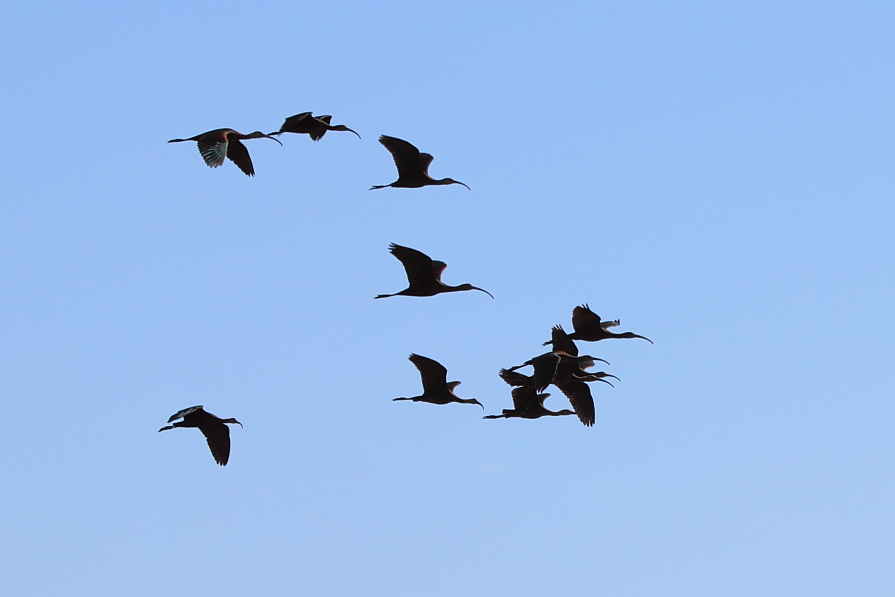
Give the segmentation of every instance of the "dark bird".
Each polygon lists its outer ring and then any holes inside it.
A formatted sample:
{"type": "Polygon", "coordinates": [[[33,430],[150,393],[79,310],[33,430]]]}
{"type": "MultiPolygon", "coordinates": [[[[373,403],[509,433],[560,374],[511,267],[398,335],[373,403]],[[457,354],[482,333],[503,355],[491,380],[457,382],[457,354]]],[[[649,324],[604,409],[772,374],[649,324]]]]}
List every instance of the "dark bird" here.
{"type": "Polygon", "coordinates": [[[230,442],[229,429],[226,424],[238,424],[242,427],[241,423],[234,418],[222,419],[204,410],[203,406],[199,405],[181,410],[170,417],[168,423],[182,418],[183,420],[159,429],[159,432],[179,427],[188,428],[198,428],[206,438],[208,445],[215,460],[222,467],[228,463],[230,452],[230,442]]]}
{"type": "Polygon", "coordinates": [[[317,116],[313,117],[311,112],[305,112],[287,118],[278,131],[270,135],[277,135],[287,132],[301,134],[308,134],[313,141],[317,141],[323,137],[327,131],[345,131],[352,132],[360,138],[358,133],[344,125],[330,125],[332,115],[317,116]]]}
{"type": "Polygon", "coordinates": [[[224,162],[225,158],[229,158],[233,162],[248,176],[254,176],[255,172],[248,150],[240,141],[244,139],[269,138],[283,145],[280,141],[276,138],[258,131],[244,135],[232,129],[217,129],[186,139],[171,139],[168,143],[191,141],[197,141],[199,151],[207,165],[212,168],[220,167],[224,162]]]}
{"type": "Polygon", "coordinates": [[[555,416],[574,415],[573,411],[566,409],[554,412],[544,407],[544,400],[551,395],[547,393],[539,393],[535,390],[533,378],[503,368],[499,374],[509,385],[516,386],[512,391],[514,409],[503,409],[501,415],[488,415],[482,418],[488,419],[509,418],[517,418],[536,419],[545,416],[555,416]]]}
{"type": "Polygon", "coordinates": [[[448,286],[441,281],[441,275],[447,266],[444,262],[435,261],[420,251],[391,243],[388,250],[403,264],[410,287],[397,293],[376,295],[376,299],[385,298],[399,295],[408,296],[427,297],[442,293],[471,290],[479,290],[494,298],[488,291],[471,285],[467,283],[456,286],[448,286]]]}
{"type": "Polygon", "coordinates": [[[390,184],[372,186],[370,190],[389,187],[416,188],[433,185],[459,184],[469,189],[465,183],[449,178],[437,180],[430,177],[428,173],[429,166],[433,160],[433,156],[427,153],[422,153],[414,146],[405,140],[383,135],[378,140],[392,155],[399,173],[398,180],[390,184]]]}
{"type": "MultiPolygon", "coordinates": [[[[584,341],[597,341],[609,338],[639,338],[654,343],[646,337],[629,332],[617,333],[611,332],[606,328],[618,326],[619,320],[605,322],[585,304],[574,308],[572,316],[572,323],[575,331],[571,334],[566,334],[565,338],[584,341]]],[[[555,337],[543,345],[552,344],[556,341],[555,337]]]]}
{"type": "MultiPolygon", "coordinates": [[[[566,364],[562,371],[565,376],[572,377],[576,379],[592,378],[587,381],[602,381],[610,385],[611,383],[601,378],[613,376],[603,373],[586,373],[584,369],[594,366],[595,362],[599,361],[610,364],[606,361],[589,355],[581,356],[573,356],[563,352],[555,351],[542,354],[527,361],[521,365],[513,367],[506,371],[512,372],[529,365],[533,367],[534,372],[533,379],[536,391],[540,392],[547,388],[551,383],[555,383],[556,374],[561,370],[560,365],[566,364]]],[[[502,375],[503,380],[512,385],[523,385],[513,383],[512,379],[518,380],[520,378],[510,378],[502,375]]]]}
{"type": "Polygon", "coordinates": [[[457,397],[452,390],[462,382],[457,381],[447,382],[447,369],[436,361],[432,359],[415,354],[411,354],[409,359],[420,372],[423,388],[423,394],[419,396],[394,398],[394,401],[409,400],[417,402],[425,402],[442,405],[454,402],[461,403],[476,404],[484,408],[482,404],[476,399],[466,399],[457,397]]]}

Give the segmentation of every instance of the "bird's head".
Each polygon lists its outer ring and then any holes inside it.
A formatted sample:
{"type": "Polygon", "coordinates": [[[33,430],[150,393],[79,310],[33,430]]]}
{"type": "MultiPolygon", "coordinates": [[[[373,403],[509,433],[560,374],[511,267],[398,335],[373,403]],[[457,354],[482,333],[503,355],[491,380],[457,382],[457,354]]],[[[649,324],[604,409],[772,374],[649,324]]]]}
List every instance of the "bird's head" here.
{"type": "Polygon", "coordinates": [[[581,369],[585,369],[594,366],[596,361],[599,361],[609,365],[608,361],[588,355],[587,355],[577,357],[578,361],[578,364],[581,369]]]}
{"type": "Polygon", "coordinates": [[[240,423],[237,419],[233,418],[228,418],[230,419],[223,420],[223,423],[235,424],[239,424],[242,428],[243,427],[242,423],[240,423]]]}
{"type": "Polygon", "coordinates": [[[461,290],[477,290],[485,293],[489,295],[493,299],[494,299],[493,295],[489,292],[481,288],[472,285],[467,283],[459,286],[458,289],[461,290]]]}
{"type": "Polygon", "coordinates": [[[239,137],[245,139],[264,138],[268,138],[274,140],[282,146],[282,142],[271,134],[266,134],[260,131],[256,131],[250,134],[239,137]]]}
{"type": "Polygon", "coordinates": [[[653,344],[654,344],[652,340],[643,336],[629,332],[625,332],[618,335],[618,337],[623,338],[636,338],[643,339],[653,344]]]}
{"type": "Polygon", "coordinates": [[[454,184],[458,184],[463,186],[470,190],[472,190],[465,183],[455,180],[451,178],[445,178],[438,181],[437,180],[437,184],[444,185],[454,184]]]}
{"type": "Polygon", "coordinates": [[[332,126],[331,130],[336,131],[340,131],[351,132],[358,136],[361,140],[361,136],[355,131],[351,129],[344,125],[334,125],[336,126],[332,126]]]}

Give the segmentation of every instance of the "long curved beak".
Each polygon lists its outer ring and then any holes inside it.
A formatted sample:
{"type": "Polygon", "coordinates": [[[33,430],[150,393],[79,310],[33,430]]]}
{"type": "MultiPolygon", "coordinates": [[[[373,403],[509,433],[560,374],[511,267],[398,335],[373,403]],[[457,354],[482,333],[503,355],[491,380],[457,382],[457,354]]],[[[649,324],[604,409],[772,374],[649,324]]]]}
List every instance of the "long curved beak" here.
{"type": "Polygon", "coordinates": [[[648,338],[635,334],[633,334],[633,337],[642,339],[646,340],[652,344],[654,344],[654,342],[648,338]]]}
{"type": "Polygon", "coordinates": [[[614,388],[614,385],[610,382],[602,378],[597,378],[596,381],[600,381],[609,385],[614,388]]]}
{"type": "Polygon", "coordinates": [[[359,139],[361,139],[361,136],[355,131],[347,127],[345,127],[346,130],[351,132],[358,136],[359,139]]]}
{"type": "Polygon", "coordinates": [[[458,181],[455,180],[454,182],[457,184],[459,184],[465,187],[469,190],[472,190],[465,183],[458,181]]]}
{"type": "Polygon", "coordinates": [[[494,299],[494,296],[489,292],[483,289],[478,287],[472,286],[473,289],[481,291],[487,294],[493,299],[494,299]]]}
{"type": "Polygon", "coordinates": [[[472,399],[473,401],[473,403],[478,404],[484,411],[484,406],[476,399],[472,399]]]}
{"type": "MultiPolygon", "coordinates": [[[[264,135],[265,137],[273,140],[280,144],[282,146],[283,146],[282,142],[277,138],[273,136],[272,136],[274,133],[273,133],[269,135],[264,135]]],[[[276,133],[275,134],[279,134],[280,133],[276,133]]]]}

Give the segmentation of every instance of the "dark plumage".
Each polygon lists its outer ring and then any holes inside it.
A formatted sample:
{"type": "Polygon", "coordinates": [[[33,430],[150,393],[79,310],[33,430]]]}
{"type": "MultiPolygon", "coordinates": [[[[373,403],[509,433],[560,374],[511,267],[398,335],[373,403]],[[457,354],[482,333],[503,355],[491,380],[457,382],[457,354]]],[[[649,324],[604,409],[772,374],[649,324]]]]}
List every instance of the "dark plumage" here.
{"type": "Polygon", "coordinates": [[[390,184],[372,186],[370,190],[379,189],[389,187],[414,188],[433,185],[461,184],[469,189],[468,185],[450,178],[437,180],[430,177],[428,173],[428,168],[434,158],[429,153],[422,153],[414,146],[405,140],[383,135],[378,140],[392,155],[399,173],[398,180],[390,184]]]}
{"type": "MultiPolygon", "coordinates": [[[[586,376],[593,377],[595,381],[599,378],[608,376],[608,374],[591,374],[584,372],[584,369],[593,366],[596,360],[609,364],[607,361],[589,355],[581,356],[573,356],[563,352],[555,351],[542,354],[527,361],[521,365],[510,368],[508,371],[513,372],[526,366],[532,366],[534,371],[533,380],[536,391],[541,392],[554,381],[561,363],[567,364],[568,368],[562,370],[571,376],[582,377],[586,376]]],[[[504,376],[501,377],[513,386],[522,384],[514,384],[504,376]]]]}
{"type": "Polygon", "coordinates": [[[389,247],[389,251],[403,264],[410,287],[397,293],[376,295],[375,299],[386,298],[399,295],[406,296],[427,297],[442,293],[471,290],[479,290],[494,298],[488,291],[468,284],[463,284],[456,286],[448,286],[441,281],[441,274],[447,266],[444,262],[435,261],[420,251],[392,243],[389,247]]]}
{"type": "MultiPolygon", "coordinates": [[[[574,308],[572,316],[572,323],[575,331],[571,334],[566,334],[565,338],[573,340],[590,341],[597,341],[609,338],[639,338],[653,343],[649,338],[629,332],[617,333],[611,332],[606,328],[618,326],[619,320],[605,322],[585,304],[574,308]]],[[[544,343],[544,345],[556,343],[556,336],[550,340],[544,343]]],[[[558,328],[561,330],[561,326],[554,326],[558,328]]]]}
{"type": "Polygon", "coordinates": [[[174,414],[168,420],[168,424],[182,417],[183,420],[159,429],[159,432],[179,427],[186,428],[198,428],[206,438],[208,445],[215,460],[221,467],[228,463],[230,452],[230,444],[229,429],[226,424],[238,424],[242,427],[241,423],[234,418],[222,419],[204,410],[202,405],[184,409],[174,414]]]}
{"type": "Polygon", "coordinates": [[[452,390],[462,382],[457,381],[447,382],[447,369],[435,360],[415,354],[411,354],[409,359],[420,372],[423,388],[423,394],[419,396],[394,398],[394,401],[408,400],[425,402],[442,405],[454,402],[480,405],[484,410],[483,406],[477,399],[465,399],[457,397],[452,390]]]}
{"type": "Polygon", "coordinates": [[[208,166],[214,168],[221,166],[227,157],[232,161],[248,176],[254,176],[255,172],[251,158],[245,146],[240,141],[244,139],[269,138],[281,144],[280,140],[258,131],[244,135],[232,129],[218,129],[185,139],[173,139],[168,141],[169,143],[190,141],[196,141],[201,155],[208,166]]]}
{"type": "Polygon", "coordinates": [[[301,134],[308,134],[313,141],[317,141],[323,137],[327,131],[343,131],[352,132],[360,138],[358,133],[344,125],[330,125],[332,116],[326,115],[313,117],[311,112],[305,112],[287,118],[284,123],[280,128],[278,132],[271,133],[271,135],[277,135],[287,132],[301,134]]]}
{"type": "Polygon", "coordinates": [[[488,419],[509,418],[518,418],[535,419],[547,416],[555,416],[574,415],[573,411],[566,409],[554,412],[547,409],[543,405],[546,398],[551,395],[547,393],[538,393],[535,389],[533,378],[503,368],[499,374],[510,386],[515,386],[511,392],[514,405],[514,409],[503,409],[501,415],[488,415],[482,418],[488,419]]]}

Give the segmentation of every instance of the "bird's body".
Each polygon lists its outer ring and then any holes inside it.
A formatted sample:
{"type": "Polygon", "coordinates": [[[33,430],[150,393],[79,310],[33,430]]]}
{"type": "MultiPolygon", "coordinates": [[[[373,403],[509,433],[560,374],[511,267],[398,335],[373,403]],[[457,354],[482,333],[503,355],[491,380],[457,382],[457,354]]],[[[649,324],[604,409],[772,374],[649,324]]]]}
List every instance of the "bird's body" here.
{"type": "Polygon", "coordinates": [[[419,188],[425,186],[459,184],[469,188],[466,184],[450,178],[434,179],[428,174],[428,168],[434,158],[429,153],[422,153],[414,146],[408,142],[398,138],[382,135],[378,140],[392,155],[399,173],[398,180],[388,185],[374,185],[370,190],[389,187],[404,188],[419,188]]]}
{"type": "Polygon", "coordinates": [[[222,419],[208,412],[201,405],[184,409],[174,414],[168,420],[168,424],[178,419],[183,419],[171,425],[161,428],[159,432],[176,428],[198,428],[206,438],[208,445],[215,460],[221,466],[226,465],[229,459],[230,451],[230,444],[229,429],[225,424],[242,424],[234,418],[222,419]]]}
{"type": "Polygon", "coordinates": [[[278,131],[270,135],[278,135],[287,132],[301,134],[308,134],[313,141],[317,141],[323,137],[327,131],[343,131],[352,132],[360,138],[358,133],[344,125],[330,125],[332,116],[328,115],[318,116],[314,117],[311,112],[305,112],[287,118],[278,131]]]}
{"type": "Polygon", "coordinates": [[[442,293],[472,290],[479,290],[494,298],[488,291],[468,284],[463,284],[456,286],[448,286],[441,281],[441,274],[447,266],[444,262],[435,261],[420,251],[392,243],[389,247],[389,251],[403,264],[409,283],[409,288],[394,294],[383,294],[373,297],[377,299],[395,296],[406,296],[427,297],[442,293]]]}
{"type": "Polygon", "coordinates": [[[416,402],[425,402],[442,405],[454,402],[458,403],[477,404],[484,409],[483,405],[478,400],[460,398],[454,394],[454,388],[462,383],[458,381],[447,382],[447,369],[435,360],[415,354],[411,354],[409,359],[420,372],[423,388],[423,394],[419,396],[394,398],[394,401],[410,400],[416,402]]]}
{"type": "MultiPolygon", "coordinates": [[[[602,373],[588,373],[583,370],[592,367],[597,360],[608,364],[605,360],[588,355],[575,356],[559,351],[553,351],[535,357],[518,366],[513,367],[506,371],[512,372],[529,365],[533,367],[534,373],[533,378],[534,386],[537,392],[541,392],[554,382],[557,375],[561,370],[563,375],[580,379],[590,377],[589,381],[599,380],[609,383],[601,378],[611,375],[602,373]]],[[[512,385],[523,385],[511,382],[507,377],[502,375],[503,379],[512,385]]]]}
{"type": "Polygon", "coordinates": [[[487,415],[483,419],[514,418],[536,419],[546,416],[562,416],[576,414],[567,408],[560,411],[551,411],[544,407],[544,402],[550,393],[538,393],[535,389],[533,378],[506,369],[502,369],[499,376],[510,385],[515,386],[511,392],[514,404],[514,409],[503,409],[501,415],[487,415]]]}
{"type": "Polygon", "coordinates": [[[246,148],[240,140],[259,138],[263,137],[272,139],[283,145],[280,141],[276,138],[258,131],[245,135],[231,129],[217,129],[186,139],[174,139],[167,141],[170,143],[192,141],[197,142],[199,151],[207,165],[212,168],[220,167],[228,157],[233,162],[248,176],[254,176],[255,172],[252,161],[246,148]]]}
{"type": "MultiPolygon", "coordinates": [[[[608,330],[609,327],[613,327],[619,325],[619,320],[602,322],[600,316],[594,313],[587,304],[573,308],[572,323],[575,331],[571,334],[565,334],[564,338],[572,340],[590,341],[592,342],[610,338],[638,338],[646,340],[652,344],[653,343],[649,338],[629,332],[615,333],[608,330]]],[[[557,337],[555,332],[553,338],[543,345],[552,344],[556,347],[557,337]]],[[[562,330],[561,326],[555,326],[554,329],[558,328],[562,330]]]]}

